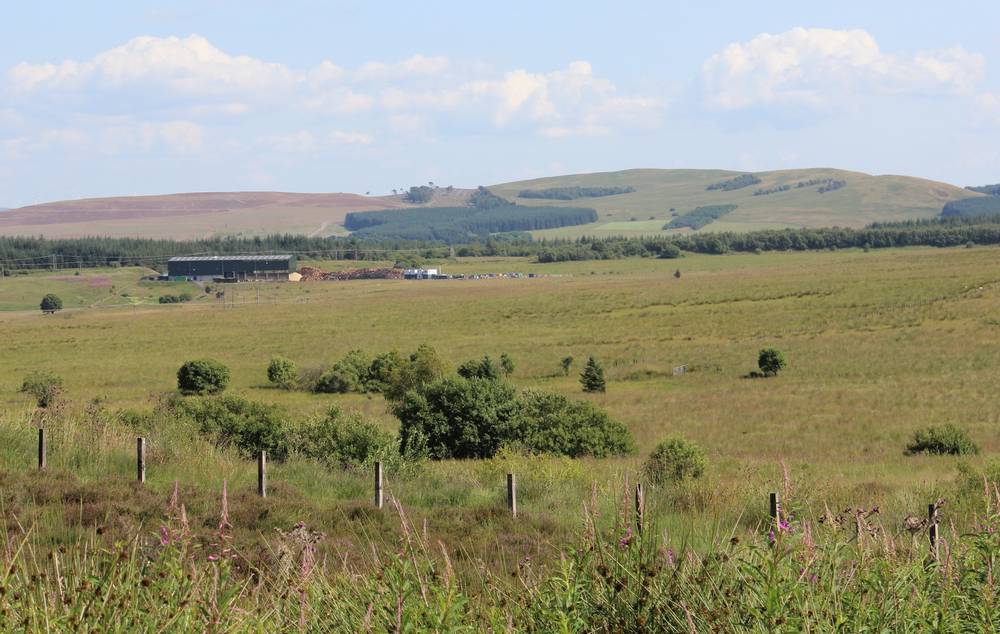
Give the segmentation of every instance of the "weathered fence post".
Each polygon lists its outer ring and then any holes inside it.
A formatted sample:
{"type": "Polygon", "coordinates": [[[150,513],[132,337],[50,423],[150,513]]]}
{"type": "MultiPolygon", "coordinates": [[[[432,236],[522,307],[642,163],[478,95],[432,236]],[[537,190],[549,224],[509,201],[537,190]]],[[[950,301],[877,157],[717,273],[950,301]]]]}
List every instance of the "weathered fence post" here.
{"type": "Polygon", "coordinates": [[[644,495],[641,483],[637,482],[635,486],[635,501],[636,525],[637,533],[640,535],[643,529],[644,511],[644,495]]]}
{"type": "Polygon", "coordinates": [[[780,508],[777,493],[773,492],[769,494],[769,514],[773,524],[773,528],[777,531],[780,527],[780,508]]]}
{"type": "Polygon", "coordinates": [[[145,438],[138,436],[136,446],[137,481],[141,484],[145,482],[146,478],[145,461],[145,438]]]}
{"type": "Polygon", "coordinates": [[[267,496],[266,462],[266,450],[261,450],[258,456],[258,495],[263,498],[267,496]]]}
{"type": "Polygon", "coordinates": [[[517,506],[516,483],[516,479],[514,473],[507,473],[507,504],[513,518],[517,518],[517,506]]]}
{"type": "Polygon", "coordinates": [[[937,555],[937,538],[938,534],[937,527],[937,505],[933,503],[928,505],[928,536],[931,549],[936,557],[937,555]]]}
{"type": "Polygon", "coordinates": [[[38,467],[40,470],[46,468],[46,447],[45,428],[38,428],[38,467]]]}
{"type": "Polygon", "coordinates": [[[383,508],[383,470],[381,462],[376,462],[374,470],[375,480],[374,502],[377,509],[383,508]]]}

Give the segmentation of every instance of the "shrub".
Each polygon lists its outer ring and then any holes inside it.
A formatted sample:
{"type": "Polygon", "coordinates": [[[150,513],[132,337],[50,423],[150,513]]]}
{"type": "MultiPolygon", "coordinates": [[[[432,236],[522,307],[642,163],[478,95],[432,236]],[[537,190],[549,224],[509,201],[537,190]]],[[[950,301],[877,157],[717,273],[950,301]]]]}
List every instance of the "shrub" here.
{"type": "Polygon", "coordinates": [[[268,381],[274,385],[283,389],[290,389],[293,387],[297,377],[297,368],[294,362],[288,359],[280,357],[276,357],[271,359],[267,368],[267,373],[268,381]]]}
{"type": "Polygon", "coordinates": [[[44,313],[49,314],[57,312],[63,308],[63,303],[60,297],[54,294],[46,294],[42,299],[40,303],[40,310],[44,313]]]}
{"type": "Polygon", "coordinates": [[[662,484],[668,482],[680,482],[686,479],[695,479],[701,477],[706,467],[706,461],[703,451],[695,444],[679,438],[671,438],[658,444],[643,465],[643,471],[649,481],[655,484],[662,484]]]}
{"type": "Polygon", "coordinates": [[[585,401],[572,401],[561,395],[528,390],[521,396],[520,414],[523,419],[524,446],[533,451],[575,457],[587,455],[600,458],[631,453],[634,448],[630,433],[621,423],[613,419],[604,411],[585,401]]]}
{"type": "Polygon", "coordinates": [[[409,390],[392,411],[400,420],[400,440],[402,452],[425,452],[434,459],[460,458],[485,458],[493,456],[501,447],[521,439],[519,406],[514,388],[505,382],[479,378],[448,377],[429,384],[419,390],[409,390]]]}
{"type": "Polygon", "coordinates": [[[57,401],[63,390],[63,381],[61,377],[51,372],[38,371],[32,373],[25,377],[20,388],[19,392],[30,394],[36,398],[38,407],[42,408],[46,408],[52,405],[57,401]]]}
{"type": "Polygon", "coordinates": [[[513,359],[507,352],[501,354],[500,359],[500,367],[504,375],[509,376],[514,373],[515,367],[515,363],[513,359]]]}
{"type": "Polygon", "coordinates": [[[468,379],[479,378],[477,379],[499,380],[501,373],[500,367],[487,355],[478,361],[472,360],[466,362],[460,365],[457,369],[457,374],[462,377],[468,379]]]}
{"type": "Polygon", "coordinates": [[[388,383],[383,391],[387,399],[394,401],[400,401],[408,391],[420,388],[442,377],[445,373],[445,365],[436,352],[434,348],[426,344],[421,344],[414,353],[413,353],[390,372],[388,383]]]}
{"type": "Polygon", "coordinates": [[[369,380],[369,371],[372,361],[362,350],[351,350],[339,361],[322,374],[313,391],[329,393],[366,392],[369,380]]]}
{"type": "Polygon", "coordinates": [[[287,457],[290,449],[291,426],[283,410],[276,405],[259,403],[236,396],[220,396],[182,402],[178,406],[179,412],[195,421],[201,434],[208,437],[218,446],[236,448],[244,457],[255,457],[261,449],[267,451],[269,458],[280,461],[287,457]]]}
{"type": "Polygon", "coordinates": [[[598,392],[602,393],[606,391],[606,386],[603,368],[593,356],[589,357],[584,369],[581,373],[580,380],[584,392],[593,393],[598,392]]]}
{"type": "Polygon", "coordinates": [[[395,351],[390,351],[376,356],[371,362],[368,373],[368,384],[371,391],[385,392],[391,384],[393,373],[406,361],[395,351]]]}
{"type": "Polygon", "coordinates": [[[182,394],[191,395],[217,394],[223,391],[228,385],[230,378],[230,373],[228,368],[220,362],[212,359],[204,359],[185,362],[177,372],[178,388],[182,394]]]}
{"type": "Polygon", "coordinates": [[[575,359],[571,356],[565,356],[560,362],[564,375],[564,376],[568,376],[571,367],[575,359]]]}
{"type": "Polygon", "coordinates": [[[381,462],[387,471],[396,472],[419,461],[414,455],[402,456],[398,437],[382,430],[375,424],[365,420],[358,414],[344,415],[339,408],[333,407],[323,416],[307,420],[298,431],[299,444],[297,448],[301,454],[317,461],[331,469],[354,469],[367,471],[376,461],[381,462]]]}
{"type": "Polygon", "coordinates": [[[779,371],[786,366],[786,362],[782,353],[778,350],[774,348],[765,348],[760,350],[758,358],[758,366],[765,377],[777,375],[779,371]]]}
{"type": "Polygon", "coordinates": [[[971,440],[966,431],[950,423],[939,427],[931,426],[916,431],[912,440],[907,446],[905,455],[913,455],[923,453],[939,455],[955,455],[978,454],[979,450],[978,446],[971,440]]]}

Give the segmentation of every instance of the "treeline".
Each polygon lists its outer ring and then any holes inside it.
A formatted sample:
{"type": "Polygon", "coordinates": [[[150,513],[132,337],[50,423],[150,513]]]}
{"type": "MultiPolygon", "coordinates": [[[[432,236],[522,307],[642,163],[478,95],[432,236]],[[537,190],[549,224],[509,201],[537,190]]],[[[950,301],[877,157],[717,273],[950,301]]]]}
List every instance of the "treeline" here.
{"type": "Polygon", "coordinates": [[[674,218],[662,228],[667,229],[689,228],[696,230],[701,228],[713,222],[717,219],[731,212],[738,206],[732,203],[727,205],[714,205],[697,207],[691,211],[682,214],[674,218]]]}
{"type": "Polygon", "coordinates": [[[788,191],[791,189],[791,186],[787,184],[782,185],[764,189],[758,189],[752,194],[755,196],[761,196],[788,191]]]}
{"type": "Polygon", "coordinates": [[[993,196],[1000,196],[1000,183],[995,184],[980,186],[970,186],[966,187],[967,190],[979,193],[987,194],[993,196]]]}
{"type": "Polygon", "coordinates": [[[733,252],[753,253],[771,251],[829,250],[852,248],[882,248],[916,246],[952,247],[972,244],[987,245],[1000,244],[1000,216],[981,217],[959,217],[872,225],[861,229],[837,228],[766,230],[743,233],[695,233],[682,236],[630,238],[583,238],[569,242],[544,244],[538,254],[539,262],[614,259],[628,257],[678,257],[684,252],[710,254],[733,252]]]}
{"type": "Polygon", "coordinates": [[[762,182],[758,177],[752,174],[745,174],[726,180],[710,184],[706,188],[707,191],[717,191],[715,190],[728,191],[735,190],[758,184],[762,182]]]}
{"type": "Polygon", "coordinates": [[[482,209],[463,207],[430,207],[418,209],[362,212],[350,212],[345,219],[345,227],[359,237],[380,239],[387,238],[460,244],[483,239],[495,233],[532,231],[591,223],[597,221],[597,214],[593,209],[570,207],[538,207],[507,205],[482,209]]]}
{"type": "Polygon", "coordinates": [[[273,235],[249,238],[222,238],[182,241],[155,239],[96,237],[52,240],[41,237],[0,237],[0,267],[5,271],[44,268],[130,266],[145,266],[163,271],[168,258],[181,255],[224,255],[278,253],[292,253],[304,258],[331,260],[378,260],[390,258],[398,251],[420,251],[423,257],[446,257],[450,251],[442,245],[417,241],[396,239],[364,240],[352,237],[326,238],[287,234],[273,235]]]}
{"type": "Polygon", "coordinates": [[[570,187],[557,187],[538,190],[521,190],[518,194],[518,198],[537,199],[574,200],[579,198],[592,197],[603,197],[634,192],[635,188],[631,186],[588,187],[572,186],[570,187]]]}
{"type": "Polygon", "coordinates": [[[989,197],[978,197],[962,199],[944,204],[941,215],[943,218],[956,217],[973,217],[994,214],[1000,214],[1000,197],[991,196],[989,197]]]}

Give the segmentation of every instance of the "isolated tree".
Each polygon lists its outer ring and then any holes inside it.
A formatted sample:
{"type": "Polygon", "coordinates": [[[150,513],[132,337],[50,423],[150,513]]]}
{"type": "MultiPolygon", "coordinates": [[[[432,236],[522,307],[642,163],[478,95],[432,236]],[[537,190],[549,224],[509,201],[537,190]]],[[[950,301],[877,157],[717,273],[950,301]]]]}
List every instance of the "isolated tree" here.
{"type": "Polygon", "coordinates": [[[779,371],[785,367],[786,362],[782,353],[778,350],[774,348],[765,348],[760,350],[758,360],[758,366],[764,376],[773,376],[777,375],[779,371]]]}
{"type": "Polygon", "coordinates": [[[40,308],[43,313],[50,314],[57,312],[63,308],[63,303],[60,297],[54,294],[46,294],[42,299],[40,303],[40,308]]]}
{"type": "Polygon", "coordinates": [[[675,278],[680,279],[682,274],[681,273],[681,272],[678,268],[673,275],[674,275],[675,278]]]}
{"type": "Polygon", "coordinates": [[[584,369],[581,373],[580,380],[584,392],[594,393],[598,392],[603,393],[606,389],[603,367],[593,356],[589,357],[584,369]]]}
{"type": "Polygon", "coordinates": [[[270,383],[283,389],[291,389],[295,382],[297,375],[297,369],[295,363],[288,359],[280,357],[273,357],[270,362],[267,369],[267,376],[270,383]]]}
{"type": "Polygon", "coordinates": [[[500,367],[502,371],[505,376],[510,376],[514,372],[515,368],[515,363],[512,357],[505,352],[500,355],[500,367]]]}
{"type": "Polygon", "coordinates": [[[567,356],[562,359],[560,363],[565,376],[568,376],[571,367],[574,361],[574,357],[570,356],[567,356]]]}
{"type": "Polygon", "coordinates": [[[230,379],[230,373],[228,368],[220,362],[212,359],[190,360],[181,366],[177,373],[178,387],[182,394],[191,395],[218,394],[226,389],[230,379]]]}

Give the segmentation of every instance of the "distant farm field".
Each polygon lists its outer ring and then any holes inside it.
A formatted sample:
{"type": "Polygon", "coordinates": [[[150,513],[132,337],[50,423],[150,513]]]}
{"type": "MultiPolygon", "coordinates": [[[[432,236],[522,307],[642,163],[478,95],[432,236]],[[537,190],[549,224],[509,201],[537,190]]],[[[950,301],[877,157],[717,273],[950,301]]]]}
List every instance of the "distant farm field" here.
{"type": "MultiPolygon", "coordinates": [[[[967,430],[984,452],[967,463],[980,466],[1000,451],[1000,405],[994,390],[1000,358],[1000,249],[962,248],[700,256],[671,260],[635,259],[542,265],[519,259],[488,258],[439,263],[447,272],[522,272],[543,275],[532,279],[325,282],[226,286],[233,307],[225,309],[213,296],[170,307],[152,304],[156,286],[139,285],[144,304],[99,310],[88,307],[109,294],[102,275],[117,289],[133,288],[144,270],[84,271],[79,282],[65,272],[0,279],[4,362],[0,367],[1,469],[20,473],[32,463],[31,402],[17,390],[24,375],[41,368],[64,376],[67,399],[81,407],[98,398],[103,408],[146,409],[160,395],[174,390],[176,368],[185,360],[209,356],[225,362],[234,372],[230,392],[285,407],[300,418],[337,406],[361,413],[389,431],[398,427],[381,396],[313,394],[269,388],[263,369],[272,355],[284,355],[306,368],[332,363],[350,350],[409,352],[423,342],[432,345],[453,366],[464,360],[508,352],[516,362],[513,382],[592,401],[629,427],[640,449],[634,457],[607,460],[506,457],[489,461],[429,463],[421,473],[391,482],[392,492],[433,532],[458,539],[483,513],[502,505],[502,475],[514,467],[526,483],[521,502],[525,519],[516,530],[536,548],[573,532],[593,481],[605,491],[635,470],[656,442],[676,434],[704,446],[710,465],[704,481],[684,490],[658,489],[649,493],[662,525],[678,539],[708,540],[720,530],[753,526],[763,517],[767,491],[782,485],[784,462],[804,512],[820,513],[824,505],[881,506],[888,523],[921,510],[932,496],[955,496],[959,458],[904,456],[903,449],[916,428],[951,422],[967,430]],[[760,347],[775,346],[786,354],[789,368],[774,379],[746,379],[760,347]],[[603,361],[610,381],[605,395],[582,395],[576,374],[589,354],[603,361]],[[45,317],[35,308],[42,292],[62,292],[71,310],[45,317]],[[569,376],[562,376],[559,360],[570,354],[576,360],[569,376]],[[673,377],[672,368],[687,364],[689,373],[673,377]]],[[[330,512],[363,506],[370,493],[368,474],[329,472],[307,461],[274,465],[273,482],[288,500],[281,514],[246,520],[243,528],[257,532],[298,516],[334,535],[357,535],[362,528],[330,512]]],[[[237,489],[252,487],[253,465],[224,452],[195,449],[165,453],[150,470],[150,488],[165,495],[175,478],[195,491],[216,491],[225,477],[237,489]]],[[[129,442],[103,438],[112,458],[66,456],[52,459],[85,480],[130,473],[129,442]]],[[[479,526],[468,548],[489,554],[493,528],[479,526]]],[[[43,512],[60,514],[58,498],[43,512]]],[[[960,524],[963,506],[951,509],[960,524]]]]}

